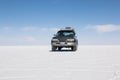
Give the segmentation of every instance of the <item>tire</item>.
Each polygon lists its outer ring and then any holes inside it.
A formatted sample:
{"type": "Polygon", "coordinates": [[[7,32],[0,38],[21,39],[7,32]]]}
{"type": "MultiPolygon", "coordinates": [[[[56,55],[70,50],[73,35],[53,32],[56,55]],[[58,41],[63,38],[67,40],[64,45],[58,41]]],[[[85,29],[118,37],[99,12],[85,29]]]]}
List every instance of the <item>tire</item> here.
{"type": "Polygon", "coordinates": [[[71,51],[76,51],[77,50],[77,46],[73,46],[71,49],[73,50],[71,51]]]}
{"type": "Polygon", "coordinates": [[[57,47],[53,46],[52,47],[52,51],[55,51],[57,47]]]}
{"type": "Polygon", "coordinates": [[[61,48],[63,47],[58,47],[58,50],[61,51],[61,48]]]}

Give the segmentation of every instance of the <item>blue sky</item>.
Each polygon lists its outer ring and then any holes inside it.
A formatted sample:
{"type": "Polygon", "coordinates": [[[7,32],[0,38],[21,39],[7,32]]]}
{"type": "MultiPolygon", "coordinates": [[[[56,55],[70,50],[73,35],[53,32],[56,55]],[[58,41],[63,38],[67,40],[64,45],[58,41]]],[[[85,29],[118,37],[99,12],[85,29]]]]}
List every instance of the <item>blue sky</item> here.
{"type": "Polygon", "coordinates": [[[68,26],[75,28],[78,38],[80,46],[81,45],[120,45],[120,1],[118,0],[0,0],[0,45],[48,45],[50,44],[50,40],[54,33],[60,28],[68,26]]]}

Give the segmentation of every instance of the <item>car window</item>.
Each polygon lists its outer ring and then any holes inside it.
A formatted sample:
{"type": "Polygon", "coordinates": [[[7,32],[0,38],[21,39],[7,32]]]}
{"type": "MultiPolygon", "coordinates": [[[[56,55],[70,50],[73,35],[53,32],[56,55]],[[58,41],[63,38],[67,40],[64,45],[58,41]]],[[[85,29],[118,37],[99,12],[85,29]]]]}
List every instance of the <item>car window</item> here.
{"type": "Polygon", "coordinates": [[[61,36],[70,37],[74,36],[76,34],[72,31],[60,31],[56,34],[61,37],[61,36]]]}

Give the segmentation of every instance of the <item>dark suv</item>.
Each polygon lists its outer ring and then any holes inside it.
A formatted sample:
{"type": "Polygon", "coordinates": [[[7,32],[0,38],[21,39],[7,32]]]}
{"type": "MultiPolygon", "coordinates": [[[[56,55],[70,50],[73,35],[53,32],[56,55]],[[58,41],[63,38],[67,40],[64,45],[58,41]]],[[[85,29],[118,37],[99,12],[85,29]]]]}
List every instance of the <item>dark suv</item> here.
{"type": "Polygon", "coordinates": [[[66,48],[71,48],[72,51],[76,51],[77,50],[78,42],[78,41],[75,35],[76,35],[75,31],[73,31],[75,30],[70,27],[65,27],[67,28],[61,29],[60,29],[54,36],[51,41],[52,51],[59,50],[60,50],[65,47],[66,48]]]}

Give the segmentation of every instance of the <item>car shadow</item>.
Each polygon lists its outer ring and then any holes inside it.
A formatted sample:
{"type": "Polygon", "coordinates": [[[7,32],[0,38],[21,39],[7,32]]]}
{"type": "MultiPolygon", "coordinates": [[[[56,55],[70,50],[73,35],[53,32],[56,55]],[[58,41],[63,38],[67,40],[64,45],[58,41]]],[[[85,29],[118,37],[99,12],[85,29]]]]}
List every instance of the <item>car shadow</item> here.
{"type": "Polygon", "coordinates": [[[69,50],[54,50],[56,51],[49,50],[49,52],[75,52],[77,51],[69,50]]]}

